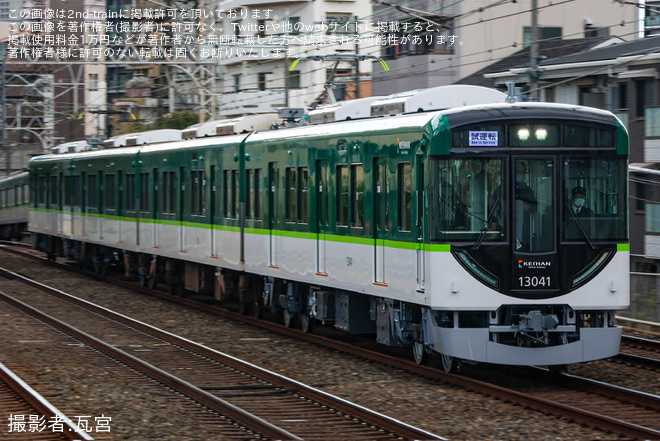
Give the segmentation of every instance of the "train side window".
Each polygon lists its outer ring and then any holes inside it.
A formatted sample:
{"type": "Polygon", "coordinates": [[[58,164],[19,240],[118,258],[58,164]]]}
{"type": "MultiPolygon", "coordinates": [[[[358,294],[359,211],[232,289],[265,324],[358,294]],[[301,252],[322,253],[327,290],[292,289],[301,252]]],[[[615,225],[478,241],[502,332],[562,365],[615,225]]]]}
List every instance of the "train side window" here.
{"type": "Polygon", "coordinates": [[[77,207],[81,207],[81,202],[82,204],[81,197],[82,193],[81,182],[81,175],[77,175],[72,177],[72,181],[73,185],[72,194],[73,199],[72,202],[73,206],[77,207]]]}
{"type": "Polygon", "coordinates": [[[29,187],[27,184],[23,186],[23,196],[24,198],[23,203],[25,204],[29,204],[30,202],[30,192],[29,187]]]}
{"type": "Polygon", "coordinates": [[[297,214],[297,187],[296,167],[289,167],[285,169],[286,188],[285,197],[286,199],[285,222],[295,222],[297,214]]]}
{"type": "Polygon", "coordinates": [[[254,220],[262,220],[262,209],[263,205],[264,189],[262,183],[262,169],[255,169],[254,178],[254,220]]]}
{"type": "Polygon", "coordinates": [[[149,190],[150,186],[149,177],[149,173],[140,173],[140,196],[139,207],[140,211],[144,213],[148,213],[150,204],[149,195],[150,194],[149,190]]]}
{"type": "Polygon", "coordinates": [[[58,200],[58,189],[57,176],[53,175],[51,175],[49,179],[49,201],[50,207],[54,207],[58,205],[59,201],[58,200]]]}
{"type": "Polygon", "coordinates": [[[336,205],[337,203],[336,212],[336,224],[340,226],[348,226],[349,202],[349,186],[348,165],[338,165],[336,172],[336,205]]]}
{"type": "Polygon", "coordinates": [[[400,163],[398,169],[398,196],[399,208],[398,212],[399,220],[399,231],[410,231],[411,227],[412,207],[411,208],[412,193],[411,163],[400,163]]]}
{"type": "Polygon", "coordinates": [[[223,173],[223,213],[224,217],[228,219],[231,217],[230,210],[231,203],[230,200],[230,191],[231,187],[230,174],[230,170],[224,170],[223,173]]]}
{"type": "Polygon", "coordinates": [[[129,212],[133,212],[137,211],[136,202],[136,187],[135,174],[131,173],[132,174],[126,174],[126,210],[129,212]]]}
{"type": "Polygon", "coordinates": [[[246,169],[245,190],[245,214],[247,220],[253,220],[254,218],[253,202],[254,184],[254,170],[250,169],[246,169]]]}
{"type": "Polygon", "coordinates": [[[238,170],[232,170],[231,173],[232,182],[231,183],[231,195],[232,205],[231,209],[232,213],[232,219],[238,219],[238,215],[240,211],[239,206],[239,199],[238,195],[239,185],[239,177],[238,170]]]}
{"type": "Polygon", "coordinates": [[[86,205],[90,208],[96,208],[97,204],[97,190],[98,192],[97,183],[97,177],[95,174],[87,175],[87,201],[86,205]]]}
{"type": "Polygon", "coordinates": [[[40,176],[37,178],[36,199],[35,197],[37,204],[46,204],[47,197],[46,196],[46,177],[44,176],[40,176]]]}
{"type": "Polygon", "coordinates": [[[362,164],[353,164],[351,167],[351,194],[350,194],[352,202],[351,209],[351,226],[356,227],[363,227],[364,223],[364,169],[362,164]]]}
{"type": "Polygon", "coordinates": [[[71,206],[72,204],[72,187],[71,183],[72,177],[70,176],[63,176],[63,198],[62,196],[64,206],[71,206]]]}
{"type": "Polygon", "coordinates": [[[116,185],[116,174],[106,174],[106,183],[104,187],[106,191],[105,192],[105,209],[116,209],[116,199],[115,194],[117,186],[116,185]]]}
{"type": "Polygon", "coordinates": [[[298,218],[298,222],[305,224],[309,223],[309,175],[307,167],[299,167],[298,172],[298,176],[299,200],[298,209],[299,213],[298,218]]]}
{"type": "Polygon", "coordinates": [[[201,170],[196,171],[191,171],[191,185],[192,189],[191,206],[191,214],[198,216],[205,216],[205,199],[204,195],[205,187],[205,173],[201,170]]]}
{"type": "Polygon", "coordinates": [[[176,214],[176,202],[177,188],[176,177],[175,172],[171,171],[163,172],[163,179],[162,183],[163,189],[163,213],[171,215],[176,214]]]}

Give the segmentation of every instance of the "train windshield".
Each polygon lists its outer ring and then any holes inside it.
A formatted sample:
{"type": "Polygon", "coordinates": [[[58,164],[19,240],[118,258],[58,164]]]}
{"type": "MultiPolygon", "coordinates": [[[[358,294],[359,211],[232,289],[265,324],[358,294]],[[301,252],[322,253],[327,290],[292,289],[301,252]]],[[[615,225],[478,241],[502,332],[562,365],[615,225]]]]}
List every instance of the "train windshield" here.
{"type": "Polygon", "coordinates": [[[503,207],[501,192],[503,171],[503,160],[498,158],[489,159],[479,158],[477,159],[444,159],[436,161],[431,169],[431,233],[432,239],[449,241],[460,240],[474,241],[487,234],[490,239],[504,235],[504,221],[501,208],[503,207]]]}
{"type": "Polygon", "coordinates": [[[618,158],[581,158],[565,155],[553,156],[516,156],[508,158],[462,158],[433,160],[431,168],[431,239],[435,241],[458,242],[474,242],[477,247],[484,241],[501,241],[510,239],[514,251],[533,253],[551,252],[556,248],[557,240],[572,242],[585,242],[593,246],[594,241],[614,241],[627,239],[626,160],[618,158]]]}
{"type": "Polygon", "coordinates": [[[621,159],[573,158],[566,158],[563,165],[564,183],[564,217],[563,240],[571,241],[626,240],[628,228],[627,221],[627,162],[621,159]]]}

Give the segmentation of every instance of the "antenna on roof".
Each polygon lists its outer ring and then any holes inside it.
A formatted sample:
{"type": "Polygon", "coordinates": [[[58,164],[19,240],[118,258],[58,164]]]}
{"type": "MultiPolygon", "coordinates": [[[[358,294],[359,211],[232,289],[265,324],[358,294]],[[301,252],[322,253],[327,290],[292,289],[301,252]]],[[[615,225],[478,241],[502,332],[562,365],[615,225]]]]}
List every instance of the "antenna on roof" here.
{"type": "Polygon", "coordinates": [[[507,87],[507,96],[505,101],[508,103],[515,103],[517,100],[515,94],[515,83],[514,81],[510,81],[506,83],[507,87]]]}

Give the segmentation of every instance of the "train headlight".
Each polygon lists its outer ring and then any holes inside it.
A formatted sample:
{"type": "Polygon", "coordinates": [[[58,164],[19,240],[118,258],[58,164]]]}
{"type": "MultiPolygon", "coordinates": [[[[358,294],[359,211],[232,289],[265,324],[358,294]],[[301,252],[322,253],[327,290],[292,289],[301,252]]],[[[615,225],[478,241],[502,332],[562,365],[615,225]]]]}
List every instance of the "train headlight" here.
{"type": "Polygon", "coordinates": [[[545,141],[545,140],[547,137],[548,133],[546,129],[544,128],[540,128],[535,131],[535,136],[537,140],[541,141],[545,141]]]}
{"type": "Polygon", "coordinates": [[[517,131],[517,135],[520,141],[527,141],[529,138],[530,133],[528,129],[526,128],[522,128],[517,131]]]}

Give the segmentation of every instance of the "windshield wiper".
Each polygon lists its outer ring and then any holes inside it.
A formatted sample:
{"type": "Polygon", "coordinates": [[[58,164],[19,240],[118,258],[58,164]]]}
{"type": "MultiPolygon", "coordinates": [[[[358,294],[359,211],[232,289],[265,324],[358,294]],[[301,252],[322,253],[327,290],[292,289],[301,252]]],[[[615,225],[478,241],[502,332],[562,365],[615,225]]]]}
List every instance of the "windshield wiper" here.
{"type": "Polygon", "coordinates": [[[585,238],[589,245],[593,250],[596,250],[597,248],[595,244],[592,239],[588,233],[575,213],[571,210],[569,206],[566,206],[567,209],[571,218],[575,221],[575,223],[582,234],[585,238]]]}
{"type": "Polygon", "coordinates": [[[497,211],[501,203],[501,197],[497,197],[494,201],[492,206],[488,214],[485,225],[482,229],[473,246],[473,250],[477,250],[482,243],[488,230],[489,226],[497,211]]]}

